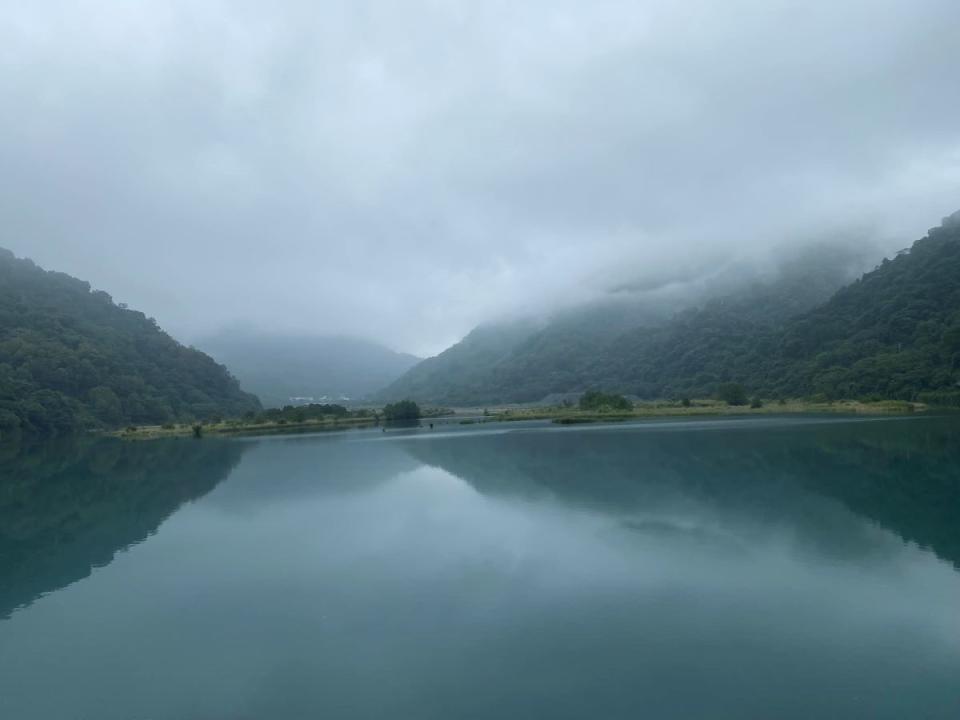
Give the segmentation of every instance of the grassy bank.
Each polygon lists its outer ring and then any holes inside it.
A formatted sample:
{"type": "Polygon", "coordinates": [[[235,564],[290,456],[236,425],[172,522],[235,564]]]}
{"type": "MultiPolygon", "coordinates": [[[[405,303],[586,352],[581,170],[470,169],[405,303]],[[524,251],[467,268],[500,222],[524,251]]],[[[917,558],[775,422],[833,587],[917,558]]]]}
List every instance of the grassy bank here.
{"type": "MultiPolygon", "coordinates": [[[[762,407],[734,406],[711,400],[694,400],[688,405],[670,401],[636,403],[632,410],[604,412],[585,411],[572,407],[508,407],[479,409],[463,409],[441,418],[435,416],[422,418],[421,423],[463,424],[533,420],[550,420],[559,424],[616,422],[655,417],[739,416],[773,414],[907,414],[927,410],[926,404],[900,401],[865,402],[846,400],[827,403],[795,400],[765,403],[762,407]]],[[[376,427],[379,423],[372,417],[327,417],[294,422],[285,420],[257,422],[233,420],[214,423],[132,427],[107,433],[114,436],[135,440],[168,437],[187,437],[200,436],[221,436],[291,432],[332,431],[376,427]]]]}
{"type": "Polygon", "coordinates": [[[574,408],[508,408],[494,411],[489,418],[501,421],[515,421],[541,419],[549,419],[560,424],[573,424],[595,422],[612,422],[654,417],[735,416],[791,413],[796,414],[906,414],[927,410],[926,404],[901,401],[865,402],[849,400],[830,402],[812,402],[796,400],[766,403],[759,407],[753,407],[749,405],[735,406],[713,400],[696,400],[687,405],[677,402],[652,402],[637,403],[632,410],[604,412],[585,411],[574,408]]]}
{"type": "Polygon", "coordinates": [[[151,439],[165,437],[226,436],[244,434],[260,434],[281,432],[326,431],[373,427],[375,423],[374,418],[338,418],[308,419],[301,422],[279,421],[254,422],[238,421],[224,421],[216,423],[173,424],[161,426],[137,426],[109,432],[108,435],[130,439],[151,439]]]}

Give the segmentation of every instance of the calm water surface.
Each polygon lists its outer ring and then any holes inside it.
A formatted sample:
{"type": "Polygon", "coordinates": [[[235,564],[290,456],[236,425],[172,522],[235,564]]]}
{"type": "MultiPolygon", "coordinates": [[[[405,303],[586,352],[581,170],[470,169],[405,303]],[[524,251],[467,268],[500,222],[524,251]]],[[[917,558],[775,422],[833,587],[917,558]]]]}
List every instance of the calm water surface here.
{"type": "Polygon", "coordinates": [[[0,715],[12,719],[231,720],[305,718],[612,718],[960,718],[960,419],[917,418],[858,420],[803,418],[652,422],[609,426],[494,425],[254,439],[60,444],[9,451],[0,463],[0,715]]]}

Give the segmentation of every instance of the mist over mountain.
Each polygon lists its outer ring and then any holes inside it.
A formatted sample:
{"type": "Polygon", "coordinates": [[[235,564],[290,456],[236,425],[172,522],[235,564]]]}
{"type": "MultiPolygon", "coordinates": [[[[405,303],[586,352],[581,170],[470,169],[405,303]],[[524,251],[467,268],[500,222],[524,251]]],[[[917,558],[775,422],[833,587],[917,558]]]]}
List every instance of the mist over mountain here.
{"type": "Polygon", "coordinates": [[[247,390],[256,394],[267,408],[312,401],[325,402],[358,401],[390,383],[419,362],[420,358],[391,350],[373,341],[347,336],[321,336],[272,334],[247,328],[233,328],[199,341],[197,345],[231,370],[247,390]]]}
{"type": "Polygon", "coordinates": [[[0,720],[534,720],[735,718],[785,720],[960,720],[960,194],[960,0],[280,0],[3,0],[0,24],[0,532],[0,720]]]}
{"type": "Polygon", "coordinates": [[[798,310],[795,298],[825,293],[830,286],[820,271],[795,276],[794,281],[751,290],[739,298],[725,298],[680,316],[651,332],[631,331],[605,352],[597,353],[589,372],[592,383],[635,393],[643,397],[702,397],[714,394],[720,384],[734,382],[763,397],[814,397],[827,400],[843,398],[911,400],[954,406],[960,401],[960,214],[954,213],[924,237],[805,312],[785,314],[784,309],[798,310]]]}
{"type": "MultiPolygon", "coordinates": [[[[874,243],[857,241],[816,244],[799,250],[781,252],[775,267],[746,263],[726,265],[702,276],[648,285],[632,292],[622,291],[611,299],[566,310],[545,319],[506,322],[477,328],[461,341],[439,355],[423,361],[377,395],[386,400],[408,397],[440,404],[468,405],[539,401],[552,394],[576,392],[599,387],[650,397],[665,389],[646,385],[638,368],[644,352],[656,346],[658,357],[691,350],[690,344],[709,343],[710,334],[736,326],[736,333],[757,333],[771,329],[827,300],[831,295],[881,257],[874,243]],[[695,338],[684,335],[691,323],[696,326],[695,338]]],[[[712,389],[700,388],[701,396],[712,389]]]]}
{"type": "Polygon", "coordinates": [[[960,183],[960,93],[954,91],[960,67],[956,44],[960,2],[946,0],[854,0],[800,5],[792,0],[703,0],[470,2],[335,0],[233,4],[184,0],[66,3],[8,0],[0,34],[0,102],[12,111],[0,117],[0,207],[5,247],[82,278],[150,316],[178,337],[201,338],[243,321],[286,334],[360,335],[419,356],[434,355],[476,327],[523,314],[547,315],[602,299],[611,288],[644,287],[765,252],[771,243],[799,246],[815,235],[861,229],[890,238],[914,239],[954,207],[960,183]]]}
{"type": "Polygon", "coordinates": [[[775,393],[799,395],[818,394],[827,397],[895,398],[955,406],[960,404],[960,210],[947,217],[920,240],[835,294],[828,302],[792,320],[777,338],[777,345],[764,366],[758,365],[749,373],[755,386],[775,393]]]}
{"type": "Polygon", "coordinates": [[[434,403],[457,402],[468,403],[475,397],[486,398],[488,394],[486,387],[490,369],[509,359],[519,345],[536,333],[540,323],[532,320],[523,320],[484,325],[474,329],[462,340],[436,356],[422,361],[385,388],[376,393],[377,400],[396,400],[411,398],[434,403]]]}
{"type": "Polygon", "coordinates": [[[214,354],[272,405],[297,397],[361,397],[386,387],[376,398],[411,396],[447,403],[529,400],[602,382],[639,394],[708,391],[723,376],[742,376],[736,360],[705,354],[734,352],[729,334],[758,343],[789,316],[808,311],[840,286],[829,270],[790,288],[771,272],[825,237],[861,236],[890,250],[903,247],[955,206],[960,181],[960,93],[951,92],[960,67],[955,40],[960,4],[946,0],[824,3],[798,10],[796,2],[749,0],[733,8],[706,0],[584,3],[532,0],[523,4],[364,0],[245,5],[187,2],[57,5],[11,0],[8,23],[0,24],[0,99],[15,111],[0,117],[0,199],[7,247],[88,281],[214,354]],[[411,372],[387,350],[314,345],[308,338],[354,336],[430,359],[411,372]],[[218,338],[221,328],[268,328],[275,349],[218,338]],[[658,368],[664,356],[684,374],[658,368]],[[745,264],[772,270],[744,276],[745,264]]]}

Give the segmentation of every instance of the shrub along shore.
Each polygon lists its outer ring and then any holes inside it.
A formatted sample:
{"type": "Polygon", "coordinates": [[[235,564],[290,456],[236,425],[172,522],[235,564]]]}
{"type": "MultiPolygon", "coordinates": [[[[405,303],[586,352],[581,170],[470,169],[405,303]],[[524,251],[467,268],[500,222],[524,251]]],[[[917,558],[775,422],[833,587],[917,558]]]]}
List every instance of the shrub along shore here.
{"type": "MultiPolygon", "coordinates": [[[[550,420],[559,424],[618,422],[655,417],[735,416],[790,414],[908,414],[926,411],[928,407],[921,403],[901,401],[885,401],[869,402],[846,400],[827,402],[796,400],[755,402],[743,405],[731,405],[720,400],[695,400],[637,402],[627,409],[619,406],[615,408],[587,409],[571,406],[542,407],[518,406],[487,408],[427,408],[421,414],[418,422],[439,425],[536,420],[550,420]]],[[[227,420],[204,423],[130,427],[105,434],[130,439],[145,439],[182,436],[196,437],[291,432],[330,431],[378,427],[390,428],[401,426],[384,419],[378,411],[363,411],[357,414],[288,418],[282,417],[227,420]]],[[[417,422],[417,417],[404,422],[417,422]]]]}

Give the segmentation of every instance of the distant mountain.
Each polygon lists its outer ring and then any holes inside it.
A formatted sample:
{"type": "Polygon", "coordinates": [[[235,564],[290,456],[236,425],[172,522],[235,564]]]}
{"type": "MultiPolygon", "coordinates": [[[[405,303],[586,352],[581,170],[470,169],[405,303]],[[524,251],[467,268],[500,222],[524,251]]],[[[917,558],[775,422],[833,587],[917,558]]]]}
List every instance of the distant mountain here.
{"type": "Polygon", "coordinates": [[[422,361],[375,395],[377,399],[386,401],[413,398],[421,401],[441,404],[451,402],[465,404],[491,401],[487,385],[490,369],[509,358],[518,346],[534,334],[539,325],[532,320],[478,326],[462,340],[436,356],[422,361]]]}
{"type": "Polygon", "coordinates": [[[18,259],[10,251],[0,249],[0,435],[18,431],[46,435],[83,429],[237,415],[261,408],[256,398],[241,391],[238,383],[223,367],[201,352],[183,346],[161,330],[153,319],[115,303],[105,291],[91,291],[90,284],[61,273],[45,271],[28,259],[18,259]]]}
{"type": "Polygon", "coordinates": [[[667,316],[670,306],[659,304],[640,305],[630,300],[593,305],[566,311],[555,316],[546,325],[527,337],[505,358],[488,371],[473,402],[533,402],[552,394],[584,389],[592,384],[591,366],[599,348],[606,347],[625,332],[637,328],[653,326],[667,316]]]}
{"type": "MultiPolygon", "coordinates": [[[[846,245],[818,246],[789,258],[773,275],[757,276],[736,267],[714,281],[714,285],[685,292],[595,304],[562,312],[543,322],[521,321],[479,328],[440,355],[422,362],[377,395],[385,401],[406,397],[426,402],[454,405],[474,405],[539,401],[548,395],[602,388],[649,397],[661,397],[675,393],[673,385],[658,373],[661,366],[668,375],[672,364],[692,358],[700,365],[736,365],[743,352],[732,358],[722,355],[730,349],[725,335],[759,337],[782,326],[786,320],[822,303],[866,266],[862,251],[846,245]],[[733,277],[739,277],[740,287],[732,292],[733,277]],[[713,335],[721,332],[719,345],[713,335]]],[[[723,373],[704,373],[699,393],[710,393],[723,373]]]]}
{"type": "Polygon", "coordinates": [[[413,355],[396,352],[376,343],[354,337],[277,335],[238,329],[224,332],[199,342],[199,346],[234,372],[245,388],[255,393],[266,407],[278,407],[296,402],[292,398],[312,398],[320,403],[324,397],[335,402],[345,397],[354,400],[362,399],[393,381],[420,361],[413,355]]]}

